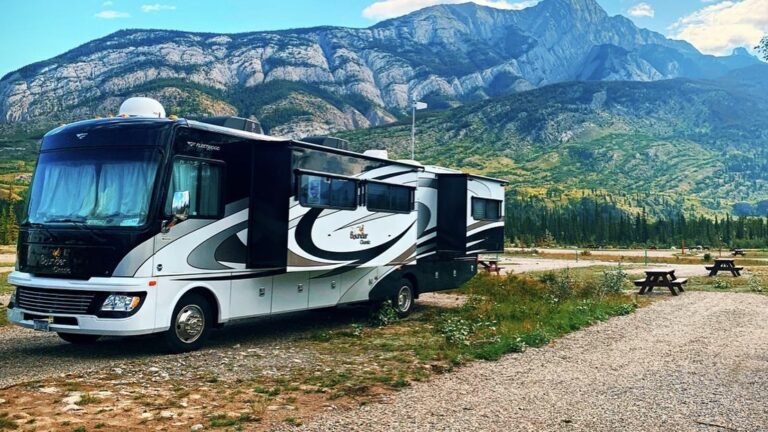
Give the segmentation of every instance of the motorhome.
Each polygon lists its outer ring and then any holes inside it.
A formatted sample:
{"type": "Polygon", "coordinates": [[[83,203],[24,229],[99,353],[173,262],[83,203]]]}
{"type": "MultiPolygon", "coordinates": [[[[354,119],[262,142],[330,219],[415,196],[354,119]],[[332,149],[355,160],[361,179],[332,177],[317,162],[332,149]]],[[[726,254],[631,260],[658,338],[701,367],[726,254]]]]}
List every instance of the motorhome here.
{"type": "Polygon", "coordinates": [[[456,288],[476,274],[478,254],[503,250],[504,181],[409,161],[390,160],[382,151],[357,153],[316,138],[307,142],[264,135],[257,123],[233,117],[192,120],[168,118],[155,100],[126,100],[118,117],[81,121],[59,127],[45,134],[29,194],[27,216],[20,225],[17,268],[8,279],[16,288],[6,312],[11,323],[32,329],[55,332],[68,343],[91,343],[103,335],[126,336],[162,333],[171,351],[178,352],[200,348],[212,328],[244,319],[352,303],[391,301],[398,314],[407,316],[420,293],[456,288]]]}

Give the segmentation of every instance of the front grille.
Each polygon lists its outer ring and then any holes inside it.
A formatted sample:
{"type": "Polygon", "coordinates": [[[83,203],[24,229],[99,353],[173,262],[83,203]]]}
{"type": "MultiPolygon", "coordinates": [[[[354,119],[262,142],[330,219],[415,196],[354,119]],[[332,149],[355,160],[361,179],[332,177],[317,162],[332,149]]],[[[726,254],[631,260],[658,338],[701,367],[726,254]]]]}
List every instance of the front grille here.
{"type": "Polygon", "coordinates": [[[85,314],[93,311],[93,304],[98,293],[90,291],[58,290],[52,289],[44,289],[25,287],[17,287],[16,302],[21,309],[35,312],[50,313],[81,314],[85,314]]]}

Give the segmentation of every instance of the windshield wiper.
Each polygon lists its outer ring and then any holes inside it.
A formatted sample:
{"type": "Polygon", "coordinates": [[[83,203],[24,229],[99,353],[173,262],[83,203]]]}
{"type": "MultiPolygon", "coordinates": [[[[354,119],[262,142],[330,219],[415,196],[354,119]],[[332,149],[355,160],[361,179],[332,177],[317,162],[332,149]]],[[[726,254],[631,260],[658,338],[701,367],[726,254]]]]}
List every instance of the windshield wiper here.
{"type": "Polygon", "coordinates": [[[55,218],[53,219],[47,219],[46,218],[45,223],[67,223],[80,224],[84,223],[85,219],[63,218],[55,218]]]}
{"type": "Polygon", "coordinates": [[[95,231],[84,223],[85,219],[63,218],[55,218],[53,219],[48,219],[44,222],[49,223],[70,223],[82,231],[87,232],[93,238],[98,242],[103,243],[108,240],[97,235],[95,231]]]}

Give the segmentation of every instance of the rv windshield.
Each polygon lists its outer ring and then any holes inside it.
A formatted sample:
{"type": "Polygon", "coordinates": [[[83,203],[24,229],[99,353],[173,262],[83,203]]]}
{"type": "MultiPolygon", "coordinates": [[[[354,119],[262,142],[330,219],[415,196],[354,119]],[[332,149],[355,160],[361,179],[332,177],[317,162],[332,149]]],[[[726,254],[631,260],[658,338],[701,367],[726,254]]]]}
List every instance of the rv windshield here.
{"type": "Polygon", "coordinates": [[[151,195],[158,169],[160,154],[156,149],[107,149],[101,148],[45,152],[40,155],[30,195],[28,218],[29,223],[51,224],[58,223],[79,223],[94,226],[119,226],[130,227],[143,225],[147,217],[151,195]]]}

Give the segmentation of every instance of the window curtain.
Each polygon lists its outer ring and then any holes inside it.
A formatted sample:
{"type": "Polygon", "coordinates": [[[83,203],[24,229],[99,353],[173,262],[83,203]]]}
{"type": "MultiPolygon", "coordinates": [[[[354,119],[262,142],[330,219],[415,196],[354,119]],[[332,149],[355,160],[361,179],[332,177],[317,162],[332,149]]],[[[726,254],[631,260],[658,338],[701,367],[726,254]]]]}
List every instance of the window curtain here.
{"type": "Polygon", "coordinates": [[[101,218],[118,216],[123,218],[134,217],[142,219],[148,213],[149,197],[154,179],[154,174],[150,164],[139,162],[104,164],[101,169],[101,173],[98,184],[98,201],[96,205],[95,216],[101,218]]]}
{"type": "Polygon", "coordinates": [[[43,222],[48,219],[63,218],[86,218],[94,208],[96,201],[96,168],[92,165],[77,165],[61,163],[46,165],[42,173],[42,179],[35,180],[35,185],[42,185],[38,201],[31,204],[30,221],[35,222],[43,222]],[[45,208],[45,212],[38,210],[45,208]]]}
{"type": "Polygon", "coordinates": [[[214,166],[207,164],[202,164],[201,169],[201,176],[202,186],[199,201],[200,205],[199,212],[200,215],[218,215],[220,204],[220,184],[221,168],[218,166],[214,166]]]}
{"type": "Polygon", "coordinates": [[[166,204],[166,213],[171,214],[171,206],[173,198],[173,193],[181,191],[188,191],[190,198],[190,215],[198,215],[198,190],[197,186],[198,182],[198,164],[194,162],[178,161],[173,166],[172,178],[166,204]]]}

